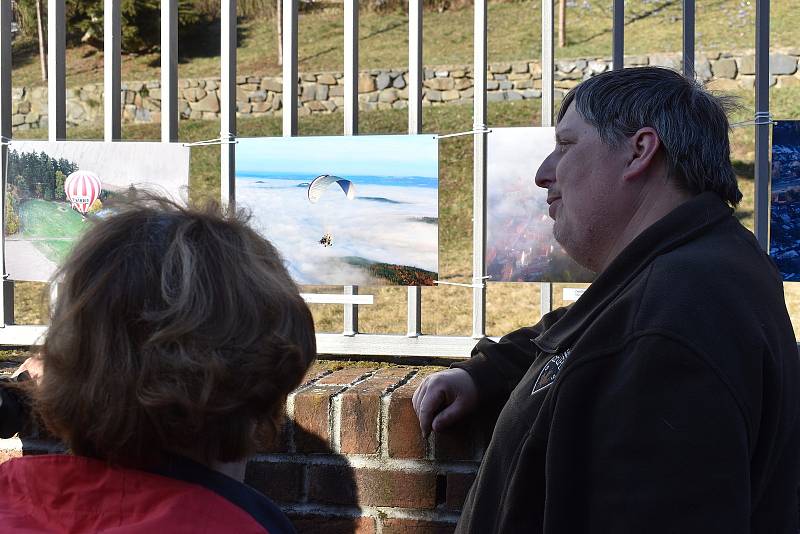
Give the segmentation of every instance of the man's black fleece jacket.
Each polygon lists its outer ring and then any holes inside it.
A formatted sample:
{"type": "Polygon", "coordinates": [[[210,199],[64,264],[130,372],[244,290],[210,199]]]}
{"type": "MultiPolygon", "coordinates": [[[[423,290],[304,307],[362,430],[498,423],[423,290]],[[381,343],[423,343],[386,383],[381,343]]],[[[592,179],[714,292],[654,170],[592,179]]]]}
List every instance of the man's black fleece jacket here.
{"type": "Polygon", "coordinates": [[[498,342],[479,341],[470,360],[460,364],[475,380],[483,403],[504,406],[458,526],[458,532],[491,533],[726,533],[797,534],[800,451],[800,359],[786,308],[779,272],[718,196],[706,192],[680,206],[635,239],[570,308],[554,311],[533,327],[515,331],[498,342]]]}

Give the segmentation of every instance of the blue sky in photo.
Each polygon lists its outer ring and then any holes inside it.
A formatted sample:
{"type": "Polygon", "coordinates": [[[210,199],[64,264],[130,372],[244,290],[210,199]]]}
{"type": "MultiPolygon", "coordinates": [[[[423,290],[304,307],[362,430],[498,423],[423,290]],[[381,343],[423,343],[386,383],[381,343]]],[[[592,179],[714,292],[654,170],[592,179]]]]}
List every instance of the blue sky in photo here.
{"type": "Polygon", "coordinates": [[[373,135],[369,136],[349,136],[241,138],[236,147],[236,176],[244,176],[263,173],[312,174],[332,174],[342,176],[416,176],[438,178],[438,144],[431,141],[432,135],[373,135]]]}

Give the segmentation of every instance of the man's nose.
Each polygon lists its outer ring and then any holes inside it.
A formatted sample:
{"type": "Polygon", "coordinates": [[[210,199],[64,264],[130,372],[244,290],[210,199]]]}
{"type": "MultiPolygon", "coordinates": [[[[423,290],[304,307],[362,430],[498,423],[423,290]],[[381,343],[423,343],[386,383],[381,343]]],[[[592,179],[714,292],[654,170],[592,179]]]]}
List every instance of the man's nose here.
{"type": "Polygon", "coordinates": [[[542,163],[538,169],[535,176],[535,182],[537,186],[548,189],[555,180],[555,172],[554,153],[551,153],[542,163]]]}

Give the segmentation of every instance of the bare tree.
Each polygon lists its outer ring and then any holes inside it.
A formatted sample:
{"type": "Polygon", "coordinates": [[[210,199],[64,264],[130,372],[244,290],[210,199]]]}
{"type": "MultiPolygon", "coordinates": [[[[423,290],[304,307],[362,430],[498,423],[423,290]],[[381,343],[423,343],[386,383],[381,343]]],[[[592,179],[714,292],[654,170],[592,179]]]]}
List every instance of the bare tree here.
{"type": "Polygon", "coordinates": [[[47,81],[47,63],[44,40],[41,0],[36,0],[37,25],[38,29],[39,52],[40,58],[42,81],[47,81]]]}

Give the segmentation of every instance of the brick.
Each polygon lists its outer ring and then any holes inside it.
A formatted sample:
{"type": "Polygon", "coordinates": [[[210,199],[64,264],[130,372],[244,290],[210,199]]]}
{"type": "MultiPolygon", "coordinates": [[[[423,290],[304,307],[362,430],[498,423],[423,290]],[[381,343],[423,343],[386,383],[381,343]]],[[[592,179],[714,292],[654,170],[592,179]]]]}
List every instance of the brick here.
{"type": "Polygon", "coordinates": [[[277,434],[270,440],[266,440],[260,441],[257,445],[257,451],[262,454],[275,453],[283,453],[290,452],[290,436],[291,422],[285,412],[282,416],[280,421],[277,426],[277,434]]]}
{"type": "Polygon", "coordinates": [[[468,493],[476,477],[476,473],[448,473],[446,476],[446,487],[445,506],[448,510],[457,511],[461,510],[466,499],[468,493]]]}
{"type": "Polygon", "coordinates": [[[376,531],[375,519],[371,517],[357,517],[353,518],[341,517],[317,516],[308,516],[289,513],[289,516],[293,525],[298,533],[303,534],[374,534],[376,531]]]}
{"type": "Polygon", "coordinates": [[[433,371],[425,370],[417,374],[413,379],[403,386],[392,392],[389,405],[388,422],[388,448],[389,456],[395,458],[426,458],[427,444],[421,433],[418,419],[412,405],[413,393],[427,375],[433,371]]]}
{"type": "Polygon", "coordinates": [[[355,381],[364,377],[376,369],[373,367],[347,367],[336,371],[320,379],[315,385],[348,385],[355,381]]]}
{"type": "Polygon", "coordinates": [[[394,386],[407,377],[410,371],[408,368],[385,368],[379,370],[373,377],[347,390],[342,396],[341,419],[341,435],[340,440],[341,452],[345,454],[374,454],[379,452],[380,443],[379,436],[381,397],[386,390],[394,386]]]}
{"type": "Polygon", "coordinates": [[[270,462],[252,461],[247,464],[245,476],[246,483],[276,501],[286,503],[298,502],[302,499],[305,471],[305,466],[297,463],[281,462],[270,462]]]}
{"type": "Polygon", "coordinates": [[[322,386],[312,385],[300,391],[294,396],[295,445],[298,452],[330,452],[330,434],[329,417],[331,396],[339,392],[342,388],[338,386],[322,386]]]}
{"type": "Polygon", "coordinates": [[[383,534],[450,534],[454,532],[456,524],[445,522],[392,518],[387,518],[382,520],[382,530],[383,534]]]}
{"type": "Polygon", "coordinates": [[[436,474],[429,472],[414,472],[377,469],[353,469],[348,466],[336,465],[311,465],[309,472],[309,486],[308,501],[312,503],[367,506],[386,506],[423,509],[433,509],[436,505],[436,474]]]}

